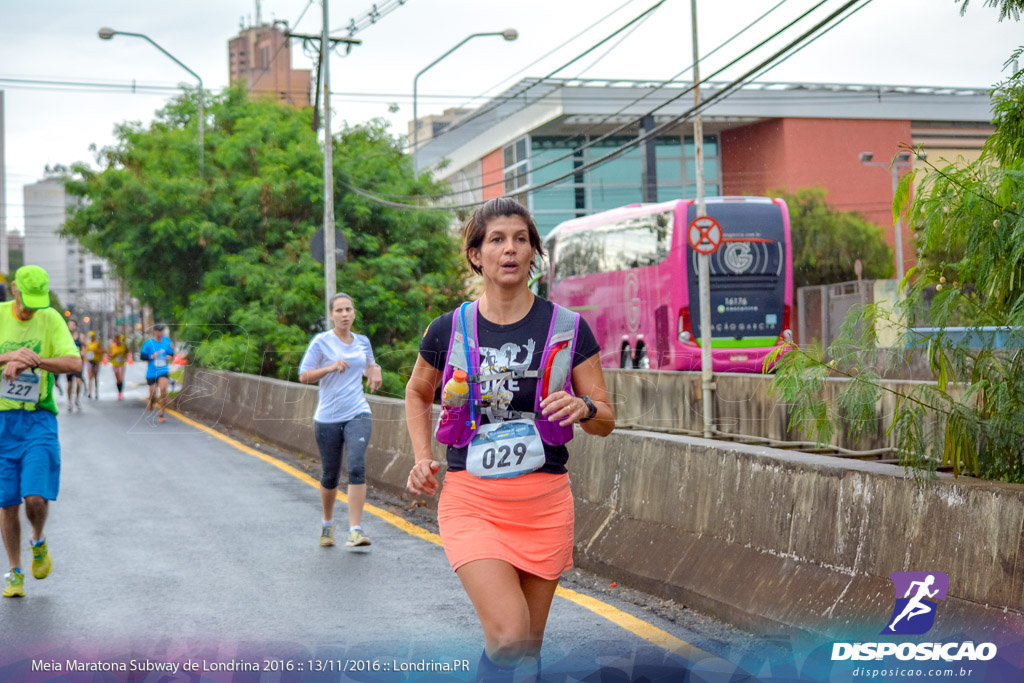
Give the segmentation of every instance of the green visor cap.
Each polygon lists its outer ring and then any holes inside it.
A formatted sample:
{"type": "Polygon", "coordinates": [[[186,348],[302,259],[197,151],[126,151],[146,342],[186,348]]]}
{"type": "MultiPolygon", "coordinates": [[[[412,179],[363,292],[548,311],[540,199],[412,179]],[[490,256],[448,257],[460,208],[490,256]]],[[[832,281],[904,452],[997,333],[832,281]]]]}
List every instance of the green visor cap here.
{"type": "Polygon", "coordinates": [[[41,309],[49,307],[50,301],[48,287],[49,280],[47,272],[39,266],[33,265],[25,265],[17,270],[14,281],[20,293],[23,305],[30,309],[41,309]]]}

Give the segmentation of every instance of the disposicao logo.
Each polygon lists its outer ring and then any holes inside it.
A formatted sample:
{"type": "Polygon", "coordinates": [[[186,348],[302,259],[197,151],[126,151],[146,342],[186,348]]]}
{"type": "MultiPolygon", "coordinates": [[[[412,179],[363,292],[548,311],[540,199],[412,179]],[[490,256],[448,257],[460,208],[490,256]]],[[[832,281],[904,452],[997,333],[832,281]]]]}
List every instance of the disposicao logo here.
{"type": "Polygon", "coordinates": [[[933,627],[937,609],[937,600],[945,601],[949,583],[948,575],[941,572],[895,572],[889,575],[893,582],[896,595],[895,604],[888,624],[881,634],[919,635],[927,632],[933,627]]]}
{"type": "MultiPolygon", "coordinates": [[[[949,583],[949,577],[943,572],[895,572],[890,575],[895,589],[895,602],[892,613],[880,635],[920,635],[928,632],[934,625],[938,602],[946,599],[949,583]]],[[[972,641],[939,643],[884,642],[860,643],[833,643],[832,660],[879,660],[893,655],[900,660],[988,661],[996,656],[998,648],[992,643],[982,643],[975,645],[972,641]]]]}

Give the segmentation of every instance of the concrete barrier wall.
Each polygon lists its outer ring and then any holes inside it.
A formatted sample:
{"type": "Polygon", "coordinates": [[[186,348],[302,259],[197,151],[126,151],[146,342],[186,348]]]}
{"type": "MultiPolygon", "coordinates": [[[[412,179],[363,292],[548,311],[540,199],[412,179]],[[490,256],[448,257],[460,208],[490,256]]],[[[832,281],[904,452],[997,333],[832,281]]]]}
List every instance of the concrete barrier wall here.
{"type": "MultiPolygon", "coordinates": [[[[932,482],[918,483],[900,467],[641,431],[616,432],[602,440],[579,431],[570,445],[570,470],[576,504],[575,560],[578,565],[757,631],[775,633],[790,630],[837,634],[859,620],[879,629],[890,615],[894,597],[888,575],[895,571],[942,571],[950,576],[950,586],[942,623],[959,623],[951,614],[999,628],[1024,628],[1024,487],[943,476],[932,482]]],[[[231,373],[189,368],[178,408],[254,434],[285,449],[317,455],[311,426],[317,388],[287,382],[231,373]]],[[[367,475],[371,486],[402,495],[412,458],[401,400],[369,397],[374,416],[374,430],[367,458],[367,475]]],[[[435,443],[435,457],[442,460],[443,452],[435,443]]]]}
{"type": "MultiPolygon", "coordinates": [[[[641,428],[691,430],[699,433],[703,431],[701,376],[699,372],[677,372],[606,370],[604,374],[609,391],[615,404],[618,425],[641,428]]],[[[810,436],[788,428],[791,416],[788,408],[770,395],[772,376],[744,373],[722,373],[714,375],[717,388],[714,397],[714,421],[717,428],[728,433],[751,435],[776,440],[812,441],[810,436]]],[[[881,385],[890,391],[882,391],[876,406],[876,420],[864,426],[863,433],[854,438],[848,429],[838,431],[831,440],[831,444],[854,450],[870,450],[894,446],[894,436],[887,433],[896,410],[896,392],[906,393],[921,382],[902,380],[884,380],[881,385]]],[[[836,396],[850,380],[842,379],[827,379],[825,385],[825,399],[831,407],[837,405],[836,396]]]]}

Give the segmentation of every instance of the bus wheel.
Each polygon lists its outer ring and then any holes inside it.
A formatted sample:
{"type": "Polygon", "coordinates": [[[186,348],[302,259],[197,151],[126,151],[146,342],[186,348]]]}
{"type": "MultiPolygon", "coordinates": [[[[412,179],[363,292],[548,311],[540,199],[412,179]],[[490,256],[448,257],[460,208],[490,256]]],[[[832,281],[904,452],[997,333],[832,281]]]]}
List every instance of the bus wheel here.
{"type": "Polygon", "coordinates": [[[625,369],[634,369],[633,357],[630,346],[627,344],[623,344],[620,354],[620,368],[625,369]]]}
{"type": "Polygon", "coordinates": [[[634,361],[634,368],[648,370],[650,369],[650,364],[645,345],[639,345],[637,349],[634,361]]]}

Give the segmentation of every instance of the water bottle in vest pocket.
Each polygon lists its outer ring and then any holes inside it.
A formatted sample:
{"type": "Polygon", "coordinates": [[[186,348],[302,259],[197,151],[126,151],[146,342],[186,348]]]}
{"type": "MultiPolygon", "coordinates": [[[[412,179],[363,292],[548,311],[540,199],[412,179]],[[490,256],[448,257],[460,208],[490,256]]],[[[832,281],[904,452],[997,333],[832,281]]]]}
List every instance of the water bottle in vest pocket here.
{"type": "Polygon", "coordinates": [[[442,394],[442,405],[446,407],[459,407],[463,406],[467,403],[469,396],[469,386],[467,380],[467,372],[458,368],[444,386],[442,394]]]}

